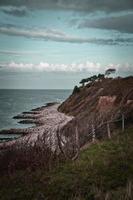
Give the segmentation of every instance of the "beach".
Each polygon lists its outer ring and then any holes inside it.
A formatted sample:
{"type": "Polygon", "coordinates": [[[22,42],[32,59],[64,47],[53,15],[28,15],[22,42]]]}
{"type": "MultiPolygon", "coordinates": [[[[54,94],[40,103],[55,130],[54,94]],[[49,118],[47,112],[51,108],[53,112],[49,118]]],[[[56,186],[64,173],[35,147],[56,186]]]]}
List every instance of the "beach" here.
{"type": "MultiPolygon", "coordinates": [[[[23,135],[16,139],[6,142],[1,143],[0,145],[0,149],[5,149],[13,145],[19,145],[17,146],[28,145],[32,145],[38,144],[45,139],[45,143],[51,148],[55,151],[57,147],[58,149],[57,135],[57,131],[58,129],[62,129],[65,125],[73,119],[73,117],[71,116],[65,115],[65,114],[58,111],[59,103],[51,103],[44,106],[40,107],[23,113],[16,116],[14,116],[14,118],[21,119],[20,123],[34,124],[34,126],[29,128],[16,129],[12,129],[0,131],[0,134],[19,134],[23,135]]],[[[65,135],[64,137],[64,143],[65,141],[65,135]]]]}

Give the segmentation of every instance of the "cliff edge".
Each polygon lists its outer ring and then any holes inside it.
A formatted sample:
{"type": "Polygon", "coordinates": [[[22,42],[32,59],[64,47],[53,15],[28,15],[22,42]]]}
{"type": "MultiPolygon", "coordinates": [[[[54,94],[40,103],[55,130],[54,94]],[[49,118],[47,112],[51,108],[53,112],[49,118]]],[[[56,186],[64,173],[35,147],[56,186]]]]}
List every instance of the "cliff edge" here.
{"type": "Polygon", "coordinates": [[[123,78],[120,77],[116,78],[105,78],[101,80],[98,80],[92,83],[88,83],[87,85],[79,87],[78,90],[74,91],[70,97],[64,102],[58,108],[60,112],[64,112],[68,115],[74,116],[73,120],[69,123],[67,125],[64,130],[65,134],[69,134],[69,135],[74,133],[74,125],[76,124],[79,133],[80,139],[80,144],[84,144],[91,133],[93,131],[92,128],[95,129],[95,133],[97,138],[101,138],[107,135],[107,127],[110,134],[114,132],[117,128],[121,128],[121,121],[124,120],[123,123],[124,128],[132,124],[133,122],[133,76],[123,78]]]}

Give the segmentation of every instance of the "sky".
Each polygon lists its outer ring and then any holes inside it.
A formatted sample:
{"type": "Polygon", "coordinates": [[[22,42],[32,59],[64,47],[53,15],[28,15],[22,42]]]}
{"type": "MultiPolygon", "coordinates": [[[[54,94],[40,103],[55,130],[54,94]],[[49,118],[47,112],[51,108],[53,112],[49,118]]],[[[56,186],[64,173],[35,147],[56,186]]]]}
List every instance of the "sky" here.
{"type": "Polygon", "coordinates": [[[86,78],[94,74],[103,73],[109,68],[116,68],[116,76],[124,76],[133,75],[133,0],[77,0],[0,0],[0,89],[72,89],[82,78],[86,78]]]}

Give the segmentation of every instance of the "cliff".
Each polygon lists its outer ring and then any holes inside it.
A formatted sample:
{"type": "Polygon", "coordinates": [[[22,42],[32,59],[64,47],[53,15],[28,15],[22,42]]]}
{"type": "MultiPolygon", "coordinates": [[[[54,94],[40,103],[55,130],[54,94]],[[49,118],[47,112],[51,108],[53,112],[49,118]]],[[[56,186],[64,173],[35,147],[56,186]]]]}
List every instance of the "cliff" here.
{"type": "Polygon", "coordinates": [[[75,117],[70,123],[68,123],[64,130],[63,129],[64,134],[74,134],[74,126],[76,123],[80,137],[80,143],[83,144],[86,142],[87,138],[92,131],[92,124],[95,129],[96,137],[100,139],[104,136],[106,136],[107,130],[106,122],[110,121],[110,132],[112,132],[121,126],[121,119],[123,115],[124,117],[125,126],[132,124],[133,120],[133,76],[123,78],[117,78],[113,79],[111,78],[107,78],[91,83],[89,83],[85,86],[80,88],[76,91],[64,102],[59,106],[59,111],[75,117]]]}
{"type": "Polygon", "coordinates": [[[0,153],[0,171],[1,175],[0,184],[0,195],[2,200],[17,199],[47,199],[51,200],[56,199],[60,200],[69,199],[73,200],[78,199],[95,199],[99,200],[104,199],[116,200],[121,199],[133,199],[133,131],[132,123],[133,121],[133,77],[112,79],[105,79],[92,83],[80,88],[75,92],[62,104],[58,107],[56,104],[49,107],[42,107],[15,117],[19,119],[24,118],[29,119],[36,120],[37,126],[32,132],[23,137],[36,136],[41,133],[39,128],[46,136],[48,132],[48,137],[44,138],[42,145],[35,144],[34,146],[25,144],[18,146],[14,145],[0,153]],[[57,136],[58,143],[61,153],[57,155],[57,151],[53,152],[47,145],[47,138],[51,138],[49,133],[57,136]],[[105,138],[104,140],[90,145],[92,126],[95,133],[95,139],[105,138]],[[107,126],[110,131],[111,140],[105,140],[107,130],[107,126]],[[78,159],[73,159],[73,157],[78,152],[78,159]],[[124,128],[121,123],[124,116],[124,128]],[[64,156],[72,159],[66,160],[64,156]],[[120,130],[122,126],[124,133],[120,130]],[[80,145],[80,151],[78,151],[79,145],[80,145]],[[64,115],[62,112],[70,116],[64,115]],[[39,132],[36,134],[37,128],[39,132]],[[112,137],[115,132],[117,134],[112,137]],[[61,112],[59,113],[56,108],[61,112]]]}

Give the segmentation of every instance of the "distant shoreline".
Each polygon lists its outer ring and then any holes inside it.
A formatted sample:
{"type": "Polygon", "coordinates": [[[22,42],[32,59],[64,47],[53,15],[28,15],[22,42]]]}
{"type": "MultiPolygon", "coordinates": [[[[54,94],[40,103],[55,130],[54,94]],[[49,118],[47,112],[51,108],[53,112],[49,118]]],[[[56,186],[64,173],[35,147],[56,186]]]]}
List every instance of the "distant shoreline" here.
{"type": "MultiPolygon", "coordinates": [[[[26,118],[27,118],[27,121],[28,121],[28,118],[29,118],[31,117],[32,119],[32,116],[26,117],[27,115],[30,114],[32,115],[33,113],[33,117],[37,112],[38,111],[41,111],[42,109],[59,103],[55,102],[48,102],[50,103],[46,103],[46,105],[35,108],[30,111],[25,111],[20,114],[17,115],[12,117],[13,119],[24,119],[26,118]],[[35,110],[36,112],[34,112],[35,110]]],[[[31,128],[29,127],[27,128],[14,128],[4,129],[0,130],[0,135],[5,134],[5,135],[8,134],[16,134],[20,135],[21,134],[26,135],[22,132],[24,131],[24,132],[29,128],[31,128]]],[[[25,121],[23,120],[23,122],[23,123],[21,121],[17,122],[17,123],[26,124],[32,124],[29,122],[27,122],[25,121]]],[[[36,124],[34,123],[33,123],[34,125],[36,124]]]]}
{"type": "Polygon", "coordinates": [[[2,130],[1,129],[0,134],[9,134],[22,135],[22,136],[16,139],[14,139],[10,141],[0,143],[0,149],[6,148],[12,145],[17,144],[22,144],[25,142],[28,144],[32,144],[32,145],[37,142],[38,138],[42,139],[41,138],[48,133],[47,137],[48,139],[50,133],[53,139],[52,144],[53,142],[53,146],[56,146],[56,132],[59,126],[62,128],[64,126],[70,121],[71,121],[73,117],[69,116],[68,116],[63,113],[58,112],[58,107],[60,104],[56,102],[50,102],[43,106],[35,108],[30,111],[24,112],[16,116],[13,117],[16,119],[21,119],[20,123],[35,124],[35,126],[27,128],[15,128],[6,130],[2,130]]]}
{"type": "Polygon", "coordinates": [[[29,111],[38,107],[39,107],[43,106],[47,104],[47,102],[55,102],[55,101],[60,103],[61,102],[68,98],[71,93],[71,91],[67,90],[14,90],[11,89],[7,90],[0,90],[0,106],[1,104],[0,113],[1,117],[0,122],[0,131],[2,130],[14,128],[27,128],[33,126],[33,124],[21,124],[16,122],[19,120],[14,120],[13,117],[25,111],[29,111]]]}

